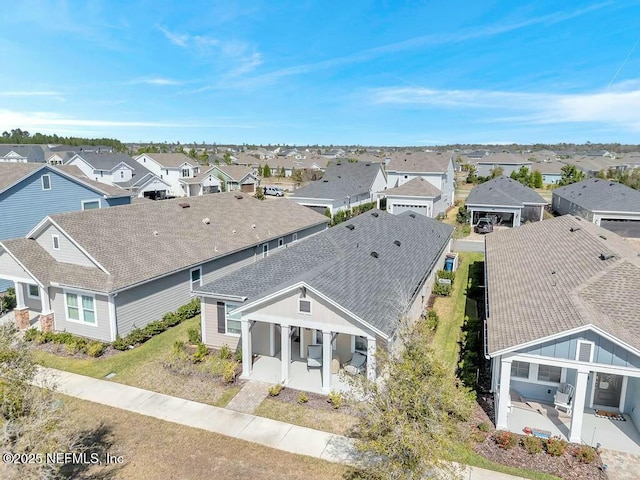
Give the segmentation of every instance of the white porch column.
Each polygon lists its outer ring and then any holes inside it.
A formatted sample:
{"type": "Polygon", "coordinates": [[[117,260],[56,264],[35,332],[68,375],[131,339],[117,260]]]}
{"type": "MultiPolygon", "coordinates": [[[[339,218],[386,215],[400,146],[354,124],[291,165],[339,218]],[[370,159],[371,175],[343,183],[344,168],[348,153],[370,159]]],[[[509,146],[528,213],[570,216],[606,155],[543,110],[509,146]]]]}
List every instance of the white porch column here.
{"type": "Polygon", "coordinates": [[[271,323],[269,325],[269,354],[271,357],[275,357],[276,353],[275,340],[275,324],[271,323]]]}
{"type": "Polygon", "coordinates": [[[507,422],[510,392],[511,359],[502,359],[501,363],[500,382],[498,396],[498,405],[496,423],[496,428],[498,429],[507,430],[507,422]]]}
{"type": "Polygon", "coordinates": [[[281,382],[286,385],[289,379],[290,353],[290,337],[289,335],[290,329],[289,325],[281,325],[281,382]]]}
{"type": "Polygon", "coordinates": [[[45,314],[51,312],[50,299],[48,292],[49,291],[45,288],[39,287],[39,293],[41,300],[41,313],[45,314]]]}
{"type": "Polygon", "coordinates": [[[575,392],[574,394],[571,420],[569,441],[573,443],[581,443],[581,434],[583,419],[586,394],[587,381],[589,372],[578,370],[576,380],[575,392]]]}
{"type": "Polygon", "coordinates": [[[23,284],[19,282],[14,282],[15,287],[16,301],[16,309],[22,309],[26,307],[24,296],[23,288],[23,284]]]}
{"type": "Polygon", "coordinates": [[[241,332],[242,354],[242,376],[247,377],[251,374],[252,368],[252,344],[251,339],[250,324],[249,320],[241,319],[241,332]]]}
{"type": "Polygon", "coordinates": [[[367,378],[372,381],[376,379],[376,361],[375,356],[377,347],[377,343],[375,337],[367,337],[367,361],[366,368],[367,378]]]}
{"type": "Polygon", "coordinates": [[[332,352],[332,332],[328,331],[323,331],[322,348],[323,353],[322,374],[322,390],[325,392],[329,392],[331,389],[331,374],[332,352]]]}
{"type": "Polygon", "coordinates": [[[544,206],[542,206],[540,211],[540,221],[542,221],[544,217],[544,206]]]}

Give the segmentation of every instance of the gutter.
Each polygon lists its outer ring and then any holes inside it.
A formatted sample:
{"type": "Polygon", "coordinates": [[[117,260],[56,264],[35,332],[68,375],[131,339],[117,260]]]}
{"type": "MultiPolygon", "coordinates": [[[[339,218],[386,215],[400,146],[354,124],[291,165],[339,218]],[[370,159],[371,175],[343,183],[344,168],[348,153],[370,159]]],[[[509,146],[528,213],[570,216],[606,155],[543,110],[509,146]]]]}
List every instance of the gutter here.
{"type": "Polygon", "coordinates": [[[232,295],[219,294],[194,290],[191,290],[191,295],[212,298],[233,302],[240,302],[244,303],[249,297],[232,295]]]}
{"type": "Polygon", "coordinates": [[[484,289],[485,309],[485,313],[483,321],[484,326],[483,331],[484,336],[483,347],[485,359],[489,360],[491,358],[488,352],[488,327],[489,307],[488,298],[487,265],[487,251],[486,242],[485,240],[484,249],[485,262],[484,275],[484,281],[485,285],[484,289]]]}

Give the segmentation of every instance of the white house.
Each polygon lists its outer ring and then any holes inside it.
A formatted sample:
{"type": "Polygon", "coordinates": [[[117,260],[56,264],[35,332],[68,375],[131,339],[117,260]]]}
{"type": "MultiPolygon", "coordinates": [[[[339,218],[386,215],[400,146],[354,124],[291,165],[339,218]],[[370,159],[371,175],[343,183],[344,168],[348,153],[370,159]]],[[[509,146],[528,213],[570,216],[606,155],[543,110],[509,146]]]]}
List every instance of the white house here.
{"type": "Polygon", "coordinates": [[[184,182],[188,179],[192,179],[200,173],[200,166],[193,160],[183,153],[145,153],[134,158],[137,162],[167,182],[170,186],[168,195],[177,197],[188,196],[192,196],[190,187],[184,182]]]}

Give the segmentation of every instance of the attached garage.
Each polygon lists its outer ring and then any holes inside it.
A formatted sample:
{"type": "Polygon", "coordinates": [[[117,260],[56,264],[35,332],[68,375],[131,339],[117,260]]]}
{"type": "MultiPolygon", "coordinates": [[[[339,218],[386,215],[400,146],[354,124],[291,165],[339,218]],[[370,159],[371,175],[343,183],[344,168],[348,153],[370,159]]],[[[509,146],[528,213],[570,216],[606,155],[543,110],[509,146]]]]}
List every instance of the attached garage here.
{"type": "Polygon", "coordinates": [[[255,191],[255,184],[253,183],[242,183],[240,187],[241,191],[245,193],[254,193],[255,191]]]}
{"type": "Polygon", "coordinates": [[[430,208],[426,205],[415,205],[401,204],[387,203],[387,211],[395,215],[398,215],[405,212],[413,212],[422,215],[430,217],[430,208]]]}
{"type": "Polygon", "coordinates": [[[632,238],[640,238],[640,220],[614,219],[602,219],[600,222],[600,226],[623,237],[632,238]]]}

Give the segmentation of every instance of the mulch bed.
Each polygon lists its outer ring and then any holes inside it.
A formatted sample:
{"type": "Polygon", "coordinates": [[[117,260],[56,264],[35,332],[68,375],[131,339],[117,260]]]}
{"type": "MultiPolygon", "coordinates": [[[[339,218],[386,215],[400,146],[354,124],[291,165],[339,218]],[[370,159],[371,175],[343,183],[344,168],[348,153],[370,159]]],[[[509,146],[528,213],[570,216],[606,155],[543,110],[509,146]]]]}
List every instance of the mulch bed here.
{"type": "Polygon", "coordinates": [[[31,345],[33,349],[42,351],[54,354],[58,356],[79,359],[85,359],[108,358],[116,355],[123,352],[116,349],[109,345],[99,357],[93,357],[81,352],[70,353],[66,348],[65,344],[46,343],[38,344],[32,342],[31,345]]]}
{"type": "MultiPolygon", "coordinates": [[[[285,387],[280,393],[280,394],[274,397],[268,397],[270,399],[286,403],[304,406],[309,408],[330,411],[337,411],[328,400],[328,396],[324,395],[307,392],[303,392],[307,395],[308,402],[304,403],[298,403],[298,397],[301,391],[285,387]]],[[[340,407],[338,411],[347,415],[357,416],[357,411],[354,407],[349,405],[345,402],[340,407]]]]}

